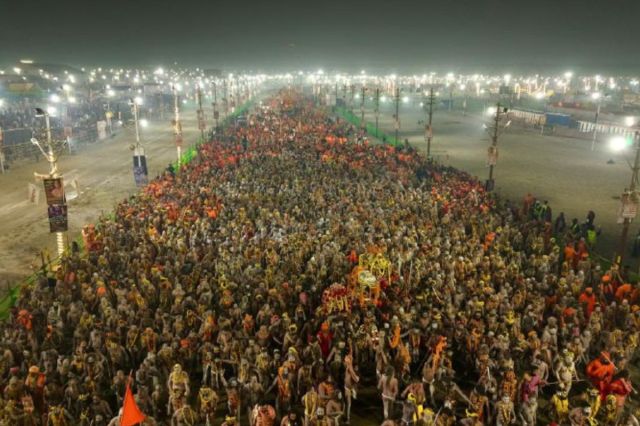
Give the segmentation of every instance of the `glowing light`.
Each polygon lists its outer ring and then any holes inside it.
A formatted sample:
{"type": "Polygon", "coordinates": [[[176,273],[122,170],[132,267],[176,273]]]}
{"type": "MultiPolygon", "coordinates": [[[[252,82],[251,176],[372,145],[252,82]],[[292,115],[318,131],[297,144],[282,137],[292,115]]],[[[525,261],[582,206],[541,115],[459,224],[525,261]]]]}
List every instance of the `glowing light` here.
{"type": "Polygon", "coordinates": [[[495,115],[497,111],[497,109],[494,105],[493,107],[488,107],[486,110],[486,115],[495,115]]]}
{"type": "Polygon", "coordinates": [[[147,120],[146,119],[142,119],[138,121],[140,122],[139,123],[141,127],[148,127],[148,123],[149,124],[147,120]]]}
{"type": "Polygon", "coordinates": [[[634,126],[636,122],[636,118],[632,116],[627,116],[624,121],[626,126],[630,127],[634,126]]]}
{"type": "Polygon", "coordinates": [[[545,93],[543,92],[536,92],[535,94],[535,98],[539,100],[541,100],[545,98],[545,93]]]}
{"type": "Polygon", "coordinates": [[[592,99],[596,100],[600,99],[602,95],[601,94],[600,92],[595,92],[591,94],[592,99]]]}
{"type": "Polygon", "coordinates": [[[141,97],[137,96],[139,97],[135,97],[134,100],[137,105],[143,105],[144,100],[141,97]]]}
{"type": "Polygon", "coordinates": [[[14,67],[13,70],[16,74],[21,74],[22,71],[21,68],[17,67],[14,67]]]}
{"type": "Polygon", "coordinates": [[[108,97],[112,97],[115,96],[115,91],[111,89],[108,89],[106,93],[108,97]]]}
{"type": "Polygon", "coordinates": [[[609,148],[613,151],[617,152],[621,151],[626,147],[627,143],[625,138],[621,136],[617,136],[612,138],[609,142],[609,148]]]}
{"type": "Polygon", "coordinates": [[[60,101],[60,97],[56,94],[52,94],[50,97],[50,101],[54,103],[59,103],[60,101]]]}
{"type": "Polygon", "coordinates": [[[408,96],[404,96],[402,99],[403,103],[407,103],[409,102],[409,98],[408,96]]]}
{"type": "Polygon", "coordinates": [[[77,103],[77,99],[75,97],[71,96],[68,99],[69,103],[73,104],[77,103]]]}
{"type": "Polygon", "coordinates": [[[71,90],[71,86],[67,84],[63,84],[62,88],[63,88],[64,91],[69,92],[71,90]]]}
{"type": "Polygon", "coordinates": [[[52,106],[48,106],[47,109],[47,113],[51,116],[55,116],[57,114],[57,110],[56,108],[52,106]]]}

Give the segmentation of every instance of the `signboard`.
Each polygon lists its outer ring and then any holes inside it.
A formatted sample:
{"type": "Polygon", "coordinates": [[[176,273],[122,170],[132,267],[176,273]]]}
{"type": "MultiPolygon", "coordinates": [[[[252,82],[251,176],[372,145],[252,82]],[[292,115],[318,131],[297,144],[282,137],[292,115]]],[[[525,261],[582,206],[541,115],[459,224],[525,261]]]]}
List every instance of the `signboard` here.
{"type": "Polygon", "coordinates": [[[637,216],[638,204],[638,200],[631,196],[631,193],[625,192],[621,198],[621,212],[620,216],[624,219],[633,219],[637,216]]]}
{"type": "Polygon", "coordinates": [[[51,204],[48,208],[48,215],[51,233],[58,232],[64,232],[68,230],[67,205],[65,204],[51,204]]]}
{"type": "Polygon", "coordinates": [[[106,130],[107,126],[107,122],[103,120],[99,120],[101,121],[97,121],[96,126],[97,126],[98,138],[99,140],[103,140],[107,138],[107,132],[106,130]]]}
{"type": "Polygon", "coordinates": [[[134,155],[133,160],[133,167],[134,179],[137,186],[145,186],[148,182],[148,172],[146,162],[146,157],[143,155],[134,155]]]}
{"type": "Polygon", "coordinates": [[[46,196],[47,204],[51,205],[54,204],[65,204],[65,199],[62,178],[46,178],[43,179],[45,195],[46,196]]]}

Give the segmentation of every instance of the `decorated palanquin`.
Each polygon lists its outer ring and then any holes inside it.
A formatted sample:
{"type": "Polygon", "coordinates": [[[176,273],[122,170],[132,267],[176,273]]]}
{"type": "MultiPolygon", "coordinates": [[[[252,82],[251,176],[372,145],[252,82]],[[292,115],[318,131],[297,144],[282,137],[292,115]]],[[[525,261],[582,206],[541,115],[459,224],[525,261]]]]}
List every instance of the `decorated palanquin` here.
{"type": "Polygon", "coordinates": [[[97,233],[93,224],[88,224],[90,225],[85,225],[82,229],[82,235],[84,247],[87,252],[92,252],[97,251],[102,247],[101,240],[101,236],[97,233]]]}
{"type": "Polygon", "coordinates": [[[349,277],[349,290],[355,303],[357,303],[361,306],[374,305],[378,305],[381,293],[381,281],[385,278],[387,282],[391,282],[391,262],[385,257],[380,249],[374,246],[370,248],[359,256],[358,263],[353,269],[349,277]]]}
{"type": "Polygon", "coordinates": [[[322,299],[323,303],[323,309],[326,314],[334,314],[346,312],[350,312],[351,308],[350,298],[350,294],[347,288],[343,284],[335,283],[324,290],[322,299]]]}

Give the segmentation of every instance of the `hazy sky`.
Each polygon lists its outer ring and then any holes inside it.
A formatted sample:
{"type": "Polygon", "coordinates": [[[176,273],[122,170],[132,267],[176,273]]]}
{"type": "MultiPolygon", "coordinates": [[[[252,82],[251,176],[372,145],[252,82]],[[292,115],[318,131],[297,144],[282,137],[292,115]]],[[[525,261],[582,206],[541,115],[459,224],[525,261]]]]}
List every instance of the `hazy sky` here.
{"type": "Polygon", "coordinates": [[[0,62],[8,64],[26,56],[42,62],[61,62],[79,65],[169,65],[175,61],[181,64],[210,67],[255,69],[326,68],[413,71],[437,68],[441,70],[486,69],[491,67],[521,69],[584,69],[639,68],[640,0],[487,0],[357,1],[341,0],[296,1],[140,0],[41,0],[34,2],[15,0],[0,0],[0,62]]]}

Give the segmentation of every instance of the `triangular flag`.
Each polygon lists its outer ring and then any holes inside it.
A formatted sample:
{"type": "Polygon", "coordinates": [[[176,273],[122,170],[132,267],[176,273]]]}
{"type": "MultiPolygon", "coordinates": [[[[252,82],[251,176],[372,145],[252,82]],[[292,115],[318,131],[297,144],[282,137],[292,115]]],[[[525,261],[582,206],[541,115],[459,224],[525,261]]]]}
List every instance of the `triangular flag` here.
{"type": "Polygon", "coordinates": [[[129,383],[127,383],[124,397],[122,410],[122,414],[120,418],[120,426],[132,426],[141,423],[145,418],[145,416],[138,407],[136,403],[129,385],[129,383]]]}

